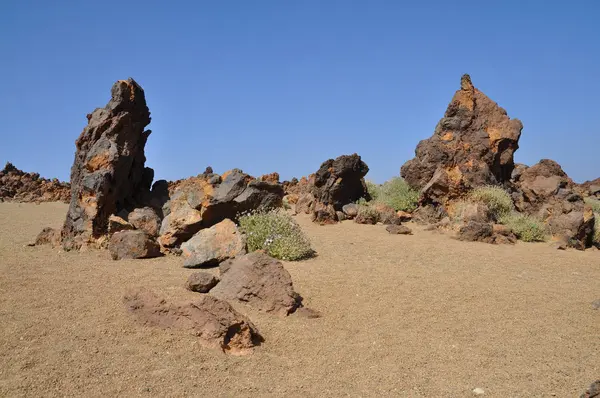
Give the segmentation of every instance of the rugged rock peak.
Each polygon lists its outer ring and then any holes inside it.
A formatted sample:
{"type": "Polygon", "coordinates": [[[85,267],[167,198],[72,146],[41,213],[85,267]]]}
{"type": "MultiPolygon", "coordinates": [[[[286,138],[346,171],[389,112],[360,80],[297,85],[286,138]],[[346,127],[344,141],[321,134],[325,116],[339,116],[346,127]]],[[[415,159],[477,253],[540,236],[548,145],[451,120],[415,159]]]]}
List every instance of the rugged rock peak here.
{"type": "Polygon", "coordinates": [[[501,184],[509,181],[514,167],[513,153],[517,150],[523,124],[517,119],[510,119],[505,110],[472,85],[469,75],[463,75],[461,79],[461,88],[455,94],[447,109],[445,114],[436,127],[432,137],[421,141],[416,148],[415,158],[405,163],[401,169],[401,175],[414,188],[422,191],[421,203],[444,203],[448,200],[461,196],[472,188],[487,184],[501,184]]]}
{"type": "Polygon", "coordinates": [[[144,167],[145,162],[144,147],[151,131],[144,129],[151,121],[143,90],[132,78],[116,81],[111,90],[111,99],[104,108],[98,108],[87,116],[88,124],[77,140],[75,158],[71,171],[71,203],[62,232],[64,249],[76,249],[87,243],[92,242],[107,233],[109,216],[125,209],[133,209],[143,198],[148,196],[153,177],[153,170],[144,167]]]}

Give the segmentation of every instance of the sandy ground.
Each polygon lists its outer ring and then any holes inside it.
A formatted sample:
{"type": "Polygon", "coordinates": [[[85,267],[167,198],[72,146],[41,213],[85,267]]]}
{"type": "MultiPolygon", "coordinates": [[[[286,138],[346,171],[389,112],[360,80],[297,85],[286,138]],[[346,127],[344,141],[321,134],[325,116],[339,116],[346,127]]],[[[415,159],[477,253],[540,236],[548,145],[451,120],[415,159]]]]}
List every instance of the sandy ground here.
{"type": "Polygon", "coordinates": [[[172,299],[192,299],[196,296],[182,287],[191,270],[182,269],[178,258],[112,262],[106,252],[66,253],[47,247],[24,247],[43,226],[61,226],[67,207],[62,204],[0,204],[0,397],[93,396],[261,396],[328,396],[469,397],[478,386],[490,397],[575,397],[600,375],[600,313],[590,303],[600,297],[600,252],[556,251],[543,244],[492,245],[456,241],[445,235],[416,228],[415,236],[388,236],[383,226],[364,226],[348,222],[320,228],[302,217],[297,218],[318,250],[319,257],[303,262],[285,264],[307,305],[324,313],[320,320],[293,316],[283,319],[262,314],[242,305],[235,307],[253,320],[266,340],[250,357],[233,357],[202,348],[194,337],[180,331],[163,331],[138,325],[122,304],[122,296],[129,287],[146,286],[172,299]]]}

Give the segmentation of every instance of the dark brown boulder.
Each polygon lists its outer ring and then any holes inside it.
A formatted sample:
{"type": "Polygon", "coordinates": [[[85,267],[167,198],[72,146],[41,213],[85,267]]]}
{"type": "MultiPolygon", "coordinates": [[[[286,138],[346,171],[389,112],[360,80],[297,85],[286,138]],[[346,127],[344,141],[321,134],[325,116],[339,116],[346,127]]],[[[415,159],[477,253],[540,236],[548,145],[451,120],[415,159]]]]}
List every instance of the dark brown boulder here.
{"type": "Polygon", "coordinates": [[[67,250],[80,248],[84,244],[97,240],[108,232],[108,218],[122,210],[135,208],[141,198],[149,193],[153,178],[153,170],[145,167],[144,147],[151,131],[144,129],[150,122],[150,113],[145,100],[144,91],[132,78],[115,82],[111,90],[111,99],[104,108],[98,108],[86,116],[89,122],[77,140],[75,158],[71,171],[71,202],[62,232],[63,246],[67,250]]]}
{"type": "Polygon", "coordinates": [[[174,191],[169,202],[164,206],[165,216],[161,225],[159,241],[162,246],[168,248],[176,247],[190,238],[201,229],[210,227],[226,219],[236,220],[239,214],[255,210],[264,210],[281,207],[284,193],[281,184],[257,180],[235,168],[216,179],[214,175],[200,175],[180,182],[174,191]]]}
{"type": "Polygon", "coordinates": [[[301,297],[294,291],[291,276],[279,261],[262,252],[255,252],[220,263],[221,282],[211,290],[211,294],[219,298],[227,300],[235,300],[246,303],[264,312],[285,316],[295,311],[301,304],[301,297]]]}
{"type": "MultiPolygon", "coordinates": [[[[360,156],[356,154],[350,155],[343,155],[335,159],[330,159],[324,162],[314,176],[314,183],[312,187],[311,192],[315,198],[315,204],[321,204],[315,211],[321,211],[325,208],[332,219],[330,221],[336,222],[336,218],[335,211],[342,211],[344,205],[355,202],[359,199],[368,196],[366,185],[363,177],[368,173],[369,169],[365,162],[362,161],[360,156]]],[[[322,213],[317,218],[316,216],[314,221],[323,222],[322,213]]]]}
{"type": "Polygon", "coordinates": [[[582,250],[589,245],[593,233],[594,217],[592,210],[586,207],[584,200],[576,191],[576,185],[555,161],[544,159],[537,164],[526,169],[513,181],[514,185],[513,199],[517,210],[538,217],[544,221],[552,235],[565,242],[571,247],[582,250]]]}
{"type": "Polygon", "coordinates": [[[150,258],[160,256],[161,254],[159,245],[149,236],[145,232],[138,230],[124,230],[112,234],[110,238],[108,247],[113,260],[150,258]]]}
{"type": "Polygon", "coordinates": [[[514,167],[513,153],[518,149],[518,143],[523,125],[519,120],[509,118],[506,111],[473,86],[469,75],[464,75],[461,80],[461,89],[456,92],[443,117],[437,125],[431,138],[419,142],[415,152],[416,157],[404,164],[401,169],[401,175],[412,188],[421,190],[421,204],[445,204],[448,200],[459,197],[472,188],[488,184],[501,184],[509,181],[514,167]]]}
{"type": "Polygon", "coordinates": [[[493,234],[493,228],[492,224],[473,221],[469,221],[459,229],[458,236],[459,240],[468,241],[474,241],[489,242],[493,234]]]}
{"type": "Polygon", "coordinates": [[[186,283],[186,288],[191,291],[201,293],[208,293],[219,282],[219,278],[206,272],[195,272],[190,275],[186,283]]]}
{"type": "Polygon", "coordinates": [[[4,168],[0,173],[0,199],[9,201],[22,202],[44,202],[59,201],[68,203],[70,198],[70,187],[69,183],[60,182],[58,179],[47,179],[43,178],[37,173],[28,173],[18,169],[11,163],[7,162],[4,168]]]}
{"type": "Polygon", "coordinates": [[[216,349],[232,355],[243,355],[251,353],[254,346],[260,344],[263,340],[256,328],[250,320],[233,309],[230,304],[209,295],[204,295],[191,302],[174,303],[170,304],[150,291],[139,290],[124,295],[124,302],[128,310],[144,325],[166,329],[178,329],[189,330],[193,335],[197,336],[205,347],[216,349]]]}

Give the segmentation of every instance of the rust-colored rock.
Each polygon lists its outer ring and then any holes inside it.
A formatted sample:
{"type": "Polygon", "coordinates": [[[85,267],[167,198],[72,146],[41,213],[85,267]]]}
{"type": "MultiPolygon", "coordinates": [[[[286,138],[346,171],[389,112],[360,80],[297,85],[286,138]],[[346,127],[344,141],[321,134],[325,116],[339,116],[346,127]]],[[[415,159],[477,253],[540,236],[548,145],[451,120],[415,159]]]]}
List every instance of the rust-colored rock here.
{"type": "Polygon", "coordinates": [[[150,113],[145,100],[144,91],[132,78],[116,82],[111,89],[111,99],[104,108],[98,108],[87,115],[88,123],[76,142],[76,153],[71,172],[71,202],[62,232],[63,247],[68,250],[75,249],[94,241],[108,233],[108,218],[124,209],[134,209],[144,196],[148,196],[153,178],[153,170],[145,167],[144,147],[151,131],[143,129],[150,123],[150,113]]]}
{"type": "Polygon", "coordinates": [[[155,210],[150,207],[144,207],[142,208],[137,208],[130,212],[128,216],[128,220],[131,225],[136,229],[141,230],[148,234],[149,236],[154,237],[158,236],[161,224],[161,219],[157,214],[155,210]]]}
{"type": "Polygon", "coordinates": [[[188,278],[186,282],[186,288],[191,291],[201,293],[208,293],[219,282],[219,278],[206,272],[193,272],[188,278]]]}
{"type": "Polygon", "coordinates": [[[278,173],[277,172],[273,172],[273,173],[263,175],[257,179],[260,181],[268,182],[274,184],[279,184],[280,182],[280,177],[278,173]]]}
{"type": "Polygon", "coordinates": [[[582,250],[589,245],[593,233],[594,217],[592,210],[587,208],[583,199],[575,190],[576,185],[555,161],[544,159],[535,165],[525,169],[514,181],[514,188],[513,197],[516,209],[521,212],[536,216],[544,221],[554,237],[566,243],[570,247],[582,250]]]}
{"type": "Polygon", "coordinates": [[[124,297],[124,302],[127,308],[142,324],[163,329],[180,329],[187,330],[199,338],[201,343],[207,348],[218,349],[226,353],[234,355],[245,355],[251,353],[254,346],[260,344],[263,340],[256,328],[250,320],[233,309],[230,304],[209,295],[204,295],[191,302],[174,303],[170,304],[150,291],[140,290],[127,293],[124,297]]]}
{"type": "Polygon", "coordinates": [[[301,304],[301,297],[294,291],[291,276],[279,261],[270,257],[262,252],[255,252],[220,263],[221,280],[218,285],[211,290],[211,294],[219,298],[227,300],[235,300],[246,303],[264,312],[285,316],[295,311],[301,304]]]}
{"type": "Polygon", "coordinates": [[[150,258],[161,256],[159,245],[149,236],[145,232],[138,230],[122,230],[111,235],[108,246],[111,256],[113,260],[150,258]]]}
{"type": "Polygon", "coordinates": [[[8,161],[4,168],[0,173],[0,200],[23,202],[46,202],[59,201],[68,203],[70,199],[70,187],[69,183],[60,182],[56,179],[47,179],[43,178],[37,173],[27,173],[18,169],[8,161]]]}
{"type": "Polygon", "coordinates": [[[420,204],[444,204],[450,199],[461,197],[472,188],[489,184],[502,184],[509,181],[514,167],[513,153],[518,149],[518,143],[523,125],[519,120],[508,118],[506,111],[473,86],[469,75],[464,75],[461,80],[461,89],[456,92],[443,117],[436,127],[432,137],[420,142],[415,151],[416,157],[402,165],[401,176],[415,189],[421,190],[420,204]]]}
{"type": "Polygon", "coordinates": [[[162,246],[168,248],[176,247],[190,238],[201,229],[210,227],[226,219],[234,220],[243,212],[281,207],[284,192],[281,185],[257,180],[237,169],[233,169],[217,179],[215,175],[201,175],[190,178],[180,183],[173,193],[170,200],[165,206],[165,216],[161,225],[159,241],[162,246]]]}

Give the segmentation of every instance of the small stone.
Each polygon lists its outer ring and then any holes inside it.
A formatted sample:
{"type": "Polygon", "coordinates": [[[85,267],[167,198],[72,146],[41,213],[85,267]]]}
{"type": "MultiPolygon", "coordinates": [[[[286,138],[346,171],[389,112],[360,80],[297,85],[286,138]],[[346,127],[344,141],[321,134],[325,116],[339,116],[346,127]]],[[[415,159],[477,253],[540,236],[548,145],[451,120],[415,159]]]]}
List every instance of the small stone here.
{"type": "Polygon", "coordinates": [[[348,215],[348,218],[355,218],[358,213],[358,205],[357,205],[353,203],[349,203],[351,204],[347,204],[342,207],[342,210],[347,217],[348,215]]]}
{"type": "Polygon", "coordinates": [[[386,229],[390,234],[395,234],[412,235],[412,230],[409,228],[405,226],[401,225],[396,225],[392,224],[387,226],[386,229]]]}
{"type": "Polygon", "coordinates": [[[481,388],[475,388],[473,391],[474,394],[477,395],[484,395],[485,393],[485,391],[481,388]]]}
{"type": "Polygon", "coordinates": [[[210,274],[206,272],[195,272],[190,275],[186,283],[186,288],[191,291],[201,293],[208,293],[219,282],[219,278],[210,274]]]}
{"type": "Polygon", "coordinates": [[[346,220],[346,216],[345,213],[341,211],[337,211],[336,213],[337,219],[338,221],[342,221],[346,220]]]}
{"type": "Polygon", "coordinates": [[[590,304],[592,304],[592,308],[596,310],[600,310],[600,299],[598,299],[594,301],[590,304]]]}

